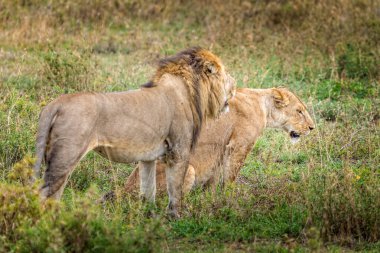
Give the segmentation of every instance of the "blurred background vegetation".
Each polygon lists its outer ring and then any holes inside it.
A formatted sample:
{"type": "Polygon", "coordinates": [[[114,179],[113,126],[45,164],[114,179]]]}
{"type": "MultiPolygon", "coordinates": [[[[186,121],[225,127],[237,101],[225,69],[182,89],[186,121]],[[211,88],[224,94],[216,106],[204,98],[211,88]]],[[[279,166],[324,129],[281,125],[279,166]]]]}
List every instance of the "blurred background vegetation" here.
{"type": "Polygon", "coordinates": [[[96,251],[102,252],[253,251],[309,252],[314,251],[380,251],[380,225],[380,108],[379,90],[380,70],[380,2],[375,0],[302,1],[298,0],[223,1],[219,0],[200,1],[84,0],[0,0],[0,252],[73,252],[96,251]],[[208,48],[220,56],[240,87],[262,88],[284,86],[290,88],[306,102],[317,125],[316,131],[296,145],[291,145],[283,132],[268,130],[255,146],[237,183],[216,192],[198,190],[186,197],[181,221],[168,221],[165,217],[166,196],[159,198],[156,217],[151,217],[135,197],[127,197],[101,207],[95,200],[110,189],[119,189],[130,172],[130,166],[110,163],[91,152],[80,164],[71,177],[61,203],[49,202],[41,206],[37,198],[36,185],[28,185],[26,178],[30,172],[38,115],[43,106],[61,94],[84,91],[110,92],[136,88],[151,78],[158,59],[195,44],[208,48]]]}

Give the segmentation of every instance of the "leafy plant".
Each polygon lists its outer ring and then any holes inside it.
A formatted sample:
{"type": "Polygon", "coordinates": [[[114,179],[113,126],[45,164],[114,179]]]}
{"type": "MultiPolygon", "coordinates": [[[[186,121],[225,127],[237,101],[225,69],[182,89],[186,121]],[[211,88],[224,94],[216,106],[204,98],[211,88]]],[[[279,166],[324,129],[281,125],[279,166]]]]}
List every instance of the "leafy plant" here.
{"type": "Polygon", "coordinates": [[[95,65],[90,53],[86,51],[82,52],[69,50],[61,51],[57,51],[53,49],[49,49],[46,53],[43,54],[44,65],[43,74],[43,82],[47,85],[56,85],[64,89],[66,93],[72,90],[87,90],[91,89],[92,82],[95,65]]]}
{"type": "Polygon", "coordinates": [[[353,79],[365,79],[367,80],[371,78],[376,78],[380,75],[379,68],[379,60],[376,55],[366,48],[364,49],[354,45],[355,44],[347,44],[338,59],[338,72],[341,77],[345,77],[353,79]]]}

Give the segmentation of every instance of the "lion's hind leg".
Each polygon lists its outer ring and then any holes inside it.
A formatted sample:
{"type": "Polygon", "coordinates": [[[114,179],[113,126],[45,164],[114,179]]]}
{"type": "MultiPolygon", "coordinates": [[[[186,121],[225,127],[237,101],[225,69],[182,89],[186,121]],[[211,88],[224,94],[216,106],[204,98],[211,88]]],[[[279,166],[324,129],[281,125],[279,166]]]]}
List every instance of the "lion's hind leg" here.
{"type": "Polygon", "coordinates": [[[77,143],[71,141],[67,139],[62,139],[55,142],[50,149],[47,154],[46,160],[47,168],[44,175],[44,184],[40,190],[41,198],[51,198],[60,199],[69,176],[75,166],[80,160],[89,150],[87,145],[81,145],[77,143]]]}

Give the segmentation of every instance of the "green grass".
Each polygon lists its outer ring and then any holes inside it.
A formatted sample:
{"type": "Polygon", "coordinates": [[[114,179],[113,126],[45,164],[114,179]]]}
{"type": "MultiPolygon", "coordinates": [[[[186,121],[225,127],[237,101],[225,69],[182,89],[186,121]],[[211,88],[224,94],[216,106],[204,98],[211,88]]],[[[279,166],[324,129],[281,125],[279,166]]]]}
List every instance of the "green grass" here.
{"type": "Polygon", "coordinates": [[[328,1],[261,1],[257,2],[213,1],[207,8],[198,1],[170,1],[166,4],[145,4],[141,1],[4,1],[0,2],[0,252],[273,252],[319,252],[379,251],[380,229],[380,121],[379,77],[380,61],[378,3],[370,0],[332,2],[328,1]],[[28,169],[31,165],[39,111],[48,103],[61,94],[85,91],[109,92],[133,89],[149,80],[158,59],[195,44],[210,48],[219,55],[240,87],[264,88],[278,86],[286,86],[300,96],[307,105],[318,128],[296,145],[292,145],[282,131],[266,130],[250,154],[238,180],[224,189],[206,190],[197,189],[183,200],[181,220],[171,221],[165,217],[166,196],[157,197],[157,207],[146,207],[135,197],[126,197],[102,206],[96,201],[111,189],[121,189],[133,166],[112,163],[93,153],[87,155],[72,174],[60,203],[50,202],[41,205],[37,197],[37,185],[28,185],[28,169]]]}

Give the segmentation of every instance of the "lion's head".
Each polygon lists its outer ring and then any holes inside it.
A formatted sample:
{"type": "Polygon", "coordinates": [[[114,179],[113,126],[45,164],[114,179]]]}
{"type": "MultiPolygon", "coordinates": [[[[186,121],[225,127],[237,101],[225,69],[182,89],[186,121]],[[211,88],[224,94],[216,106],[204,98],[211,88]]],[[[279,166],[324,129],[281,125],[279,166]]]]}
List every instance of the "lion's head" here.
{"type": "Polygon", "coordinates": [[[188,89],[191,103],[191,108],[194,122],[193,143],[193,147],[199,135],[203,120],[207,118],[217,118],[221,112],[228,110],[228,100],[234,96],[236,89],[235,81],[226,71],[224,66],[219,58],[208,50],[199,47],[195,47],[183,51],[173,56],[160,60],[158,68],[149,86],[155,86],[163,75],[168,73],[182,78],[188,89]]]}
{"type": "Polygon", "coordinates": [[[302,135],[308,135],[315,127],[314,123],[309,114],[304,103],[294,94],[285,88],[273,88],[271,90],[272,104],[270,105],[269,126],[282,129],[286,131],[290,136],[292,141],[296,143],[302,135]]]}

